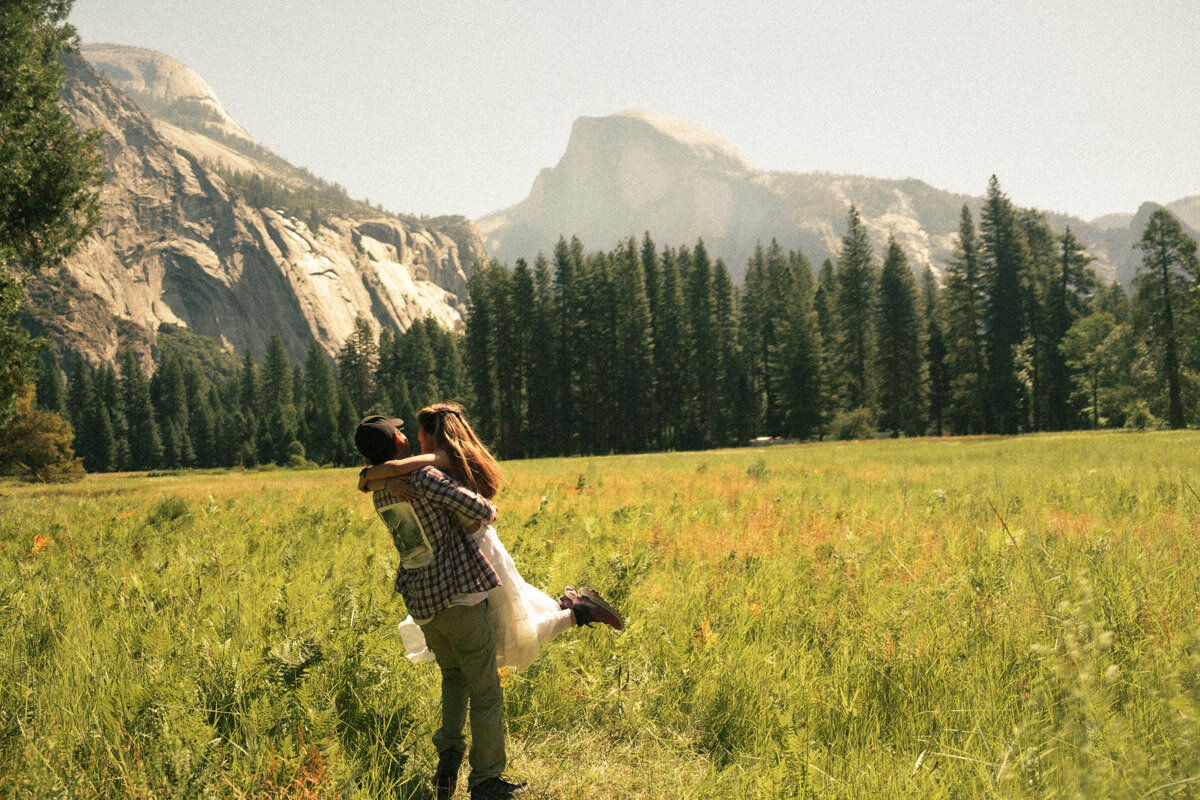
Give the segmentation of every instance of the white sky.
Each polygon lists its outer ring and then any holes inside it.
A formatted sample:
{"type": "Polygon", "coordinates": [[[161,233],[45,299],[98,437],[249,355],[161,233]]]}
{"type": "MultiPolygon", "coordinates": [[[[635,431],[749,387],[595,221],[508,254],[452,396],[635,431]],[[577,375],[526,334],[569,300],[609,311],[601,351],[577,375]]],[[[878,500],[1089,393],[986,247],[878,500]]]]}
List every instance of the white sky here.
{"type": "Polygon", "coordinates": [[[1190,0],[1007,0],[983,3],[942,0],[848,0],[844,2],[717,0],[495,0],[408,2],[401,0],[77,0],[71,17],[84,41],[137,45],[165,52],[196,70],[250,134],[286,159],[395,212],[479,216],[523,200],[539,170],[559,162],[574,119],[640,107],[699,125],[733,143],[757,169],[919,178],[938,188],[980,196],[993,172],[1015,203],[1089,218],[1200,194],[1200,83],[1197,79],[1200,3],[1190,0]]]}

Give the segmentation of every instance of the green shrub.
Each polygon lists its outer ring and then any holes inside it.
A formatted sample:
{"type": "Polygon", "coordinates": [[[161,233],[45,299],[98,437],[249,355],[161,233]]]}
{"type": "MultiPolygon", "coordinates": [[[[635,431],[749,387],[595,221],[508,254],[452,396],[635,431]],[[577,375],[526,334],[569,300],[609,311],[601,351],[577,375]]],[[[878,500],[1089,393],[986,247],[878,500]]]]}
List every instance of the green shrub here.
{"type": "Polygon", "coordinates": [[[838,413],[830,424],[829,438],[836,440],[861,440],[875,438],[878,431],[878,425],[874,414],[869,408],[859,408],[852,411],[838,413]]]}

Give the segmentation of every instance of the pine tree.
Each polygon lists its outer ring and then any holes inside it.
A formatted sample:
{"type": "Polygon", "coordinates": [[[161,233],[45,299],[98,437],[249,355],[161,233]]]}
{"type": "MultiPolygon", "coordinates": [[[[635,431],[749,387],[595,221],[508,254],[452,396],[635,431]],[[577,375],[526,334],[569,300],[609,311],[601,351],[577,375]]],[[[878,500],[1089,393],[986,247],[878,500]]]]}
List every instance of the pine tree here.
{"type": "Polygon", "coordinates": [[[685,260],[681,252],[681,267],[686,265],[686,287],[685,302],[690,326],[688,372],[688,396],[692,398],[691,419],[685,423],[688,448],[703,448],[714,444],[719,407],[718,387],[712,373],[718,364],[717,322],[713,288],[713,268],[702,239],[696,245],[685,260]]]}
{"type": "Polygon", "coordinates": [[[579,393],[578,406],[582,420],[588,421],[579,428],[578,439],[582,453],[606,453],[615,450],[614,436],[616,429],[614,405],[620,390],[615,383],[617,364],[617,308],[619,303],[614,286],[614,258],[612,254],[596,253],[584,258],[579,276],[580,321],[577,344],[580,355],[579,393]]]}
{"type": "Polygon", "coordinates": [[[1072,376],[1062,345],[1067,333],[1076,321],[1088,314],[1091,297],[1095,294],[1098,284],[1094,270],[1089,266],[1092,259],[1068,227],[1061,238],[1056,272],[1047,292],[1046,339],[1046,400],[1047,406],[1046,427],[1051,430],[1062,430],[1075,427],[1078,422],[1078,411],[1072,401],[1072,376]]]}
{"type": "Polygon", "coordinates": [[[647,449],[652,436],[649,413],[654,403],[652,320],[645,284],[646,271],[639,251],[635,239],[631,238],[616,254],[613,275],[615,298],[615,332],[616,348],[613,378],[614,389],[613,420],[618,434],[613,442],[617,450],[627,452],[647,449]]]}
{"type": "Polygon", "coordinates": [[[1097,290],[1093,303],[1093,311],[1111,313],[1118,324],[1123,324],[1129,322],[1132,314],[1130,297],[1120,283],[1115,281],[1097,290]]]}
{"type": "Polygon", "coordinates": [[[82,460],[84,468],[89,472],[107,471],[114,468],[115,442],[108,410],[102,403],[95,384],[95,370],[77,355],[68,384],[68,412],[71,416],[71,425],[75,433],[74,450],[82,460]]]}
{"type": "Polygon", "coordinates": [[[688,322],[685,309],[681,272],[675,251],[669,247],[663,249],[661,261],[661,286],[658,318],[654,321],[655,337],[655,372],[656,404],[659,414],[660,426],[659,441],[662,448],[673,449],[681,447],[686,408],[688,401],[687,369],[688,357],[688,322]]]}
{"type": "Polygon", "coordinates": [[[656,331],[653,325],[659,316],[659,297],[661,293],[661,266],[656,244],[647,230],[643,235],[640,257],[644,275],[643,280],[651,322],[651,340],[656,339],[656,331]]]}
{"type": "Polygon", "coordinates": [[[122,470],[129,469],[130,455],[129,432],[122,391],[114,368],[108,364],[102,364],[95,373],[95,383],[97,396],[101,404],[107,411],[112,431],[112,460],[109,468],[113,470],[122,470]]]}
{"type": "Polygon", "coordinates": [[[260,370],[248,348],[243,357],[238,383],[238,404],[243,413],[257,414],[262,404],[262,390],[260,370]]]}
{"type": "Polygon", "coordinates": [[[497,332],[496,346],[497,380],[501,387],[500,400],[500,437],[498,441],[503,444],[501,455],[511,457],[527,455],[526,435],[531,339],[526,322],[534,304],[533,278],[524,259],[519,259],[513,272],[502,275],[503,291],[499,308],[500,328],[497,332]]]}
{"type": "Polygon", "coordinates": [[[990,423],[992,432],[1015,435],[1022,427],[1025,397],[1018,369],[1019,350],[1028,331],[1025,298],[1022,285],[1029,267],[1030,255],[1016,208],[1000,189],[997,177],[990,179],[981,218],[980,268],[986,297],[983,308],[984,352],[987,368],[987,390],[991,403],[990,423]]]}
{"type": "Polygon", "coordinates": [[[494,444],[500,432],[500,388],[497,371],[497,344],[500,333],[500,315],[506,302],[501,296],[506,290],[506,270],[496,262],[480,263],[469,279],[468,288],[471,312],[468,318],[464,342],[464,365],[475,399],[472,414],[476,430],[483,439],[494,444]]]}
{"type": "Polygon", "coordinates": [[[878,396],[881,429],[908,436],[918,435],[924,431],[923,414],[924,403],[920,325],[917,310],[917,290],[908,260],[899,244],[891,237],[879,281],[879,301],[877,325],[877,352],[878,396]]]}
{"type": "Polygon", "coordinates": [[[540,456],[555,455],[557,442],[553,434],[559,418],[556,366],[558,349],[562,346],[556,339],[556,300],[548,260],[540,253],[535,260],[533,273],[535,294],[534,305],[525,320],[530,336],[527,428],[530,432],[528,443],[531,455],[540,456]]]}
{"type": "Polygon", "coordinates": [[[125,350],[121,357],[121,386],[127,424],[129,445],[129,468],[136,470],[148,470],[157,468],[161,464],[162,452],[162,442],[151,399],[149,383],[133,351],[125,350]]]}
{"type": "Polygon", "coordinates": [[[202,468],[210,468],[227,465],[221,462],[217,444],[217,427],[216,414],[211,405],[209,394],[205,391],[189,397],[189,421],[188,438],[192,444],[195,455],[195,465],[202,468]]]}
{"type": "Polygon", "coordinates": [[[1110,337],[1118,326],[1113,314],[1101,310],[1077,320],[1066,333],[1060,345],[1060,351],[1065,364],[1069,368],[1073,386],[1073,395],[1093,429],[1102,426],[1102,417],[1107,418],[1108,414],[1103,412],[1100,398],[1106,364],[1111,354],[1106,352],[1110,337]]]}
{"type": "Polygon", "coordinates": [[[569,455],[575,452],[578,428],[582,424],[579,418],[579,384],[582,359],[580,329],[581,310],[578,297],[577,274],[582,268],[582,244],[574,237],[569,245],[561,236],[554,250],[554,284],[556,297],[558,353],[558,362],[556,366],[558,395],[556,404],[560,413],[558,454],[569,455]]]}
{"type": "Polygon", "coordinates": [[[304,376],[304,398],[307,437],[304,441],[306,453],[311,460],[321,464],[336,463],[338,418],[337,407],[338,391],[330,359],[318,341],[314,339],[310,343],[306,354],[304,376]]]}
{"type": "Polygon", "coordinates": [[[66,387],[62,372],[57,360],[50,349],[45,349],[41,354],[37,378],[35,385],[35,404],[37,408],[66,417],[66,387]]]}
{"type": "MultiPolygon", "coordinates": [[[[248,348],[244,355],[237,383],[237,401],[234,409],[232,431],[237,442],[236,463],[247,467],[259,464],[258,434],[261,423],[259,417],[262,401],[261,379],[258,366],[248,348]]],[[[163,436],[164,452],[164,460],[167,453],[167,436],[166,421],[162,420],[160,428],[163,436]]]]}
{"type": "Polygon", "coordinates": [[[207,404],[213,413],[214,447],[216,454],[216,461],[220,466],[233,467],[239,464],[238,454],[239,444],[237,437],[236,403],[238,376],[235,374],[209,385],[207,393],[207,404]]]}
{"type": "Polygon", "coordinates": [[[1049,296],[1054,279],[1057,245],[1057,237],[1047,223],[1044,213],[1030,208],[1017,211],[1018,221],[1026,246],[1028,257],[1025,269],[1021,275],[1022,317],[1026,322],[1025,336],[1017,351],[1017,377],[1022,387],[1023,405],[1020,425],[1021,429],[1035,431],[1044,429],[1048,411],[1045,384],[1048,357],[1047,353],[1049,296]]]}
{"type": "Polygon", "coordinates": [[[788,420],[789,415],[794,418],[800,399],[794,394],[798,387],[795,375],[788,376],[796,364],[793,356],[803,358],[802,354],[788,352],[797,343],[789,341],[789,327],[794,323],[791,303],[796,300],[796,292],[801,291],[799,281],[803,277],[784,254],[778,242],[773,239],[767,249],[764,260],[764,282],[761,315],[761,350],[764,363],[765,424],[769,431],[794,433],[788,420]]]}
{"type": "Polygon", "coordinates": [[[640,257],[644,273],[644,282],[650,318],[651,365],[648,380],[652,387],[646,406],[642,412],[647,418],[646,432],[648,437],[645,447],[649,449],[656,449],[662,447],[661,392],[658,384],[662,355],[659,342],[661,333],[659,327],[662,316],[662,300],[663,286],[662,261],[656,244],[647,230],[643,235],[640,257]]]}
{"type": "Polygon", "coordinates": [[[824,432],[839,404],[836,396],[831,396],[842,383],[838,368],[838,346],[841,328],[836,313],[837,284],[833,262],[825,258],[817,275],[816,289],[814,293],[813,305],[820,345],[819,354],[819,378],[823,393],[819,432],[824,432]]]}
{"type": "Polygon", "coordinates": [[[170,469],[178,469],[186,465],[188,448],[183,441],[185,433],[175,419],[168,419],[164,422],[163,431],[163,464],[170,469]]]}
{"type": "Polygon", "coordinates": [[[409,402],[415,421],[415,411],[436,402],[442,398],[438,369],[432,345],[425,325],[420,321],[415,321],[404,333],[397,337],[397,348],[400,355],[399,364],[407,385],[409,402]]]}
{"type": "Polygon", "coordinates": [[[717,395],[713,445],[726,446],[748,439],[754,423],[747,419],[757,415],[757,406],[752,402],[748,376],[741,355],[738,339],[738,313],[740,298],[723,259],[718,258],[713,265],[713,301],[716,323],[716,367],[715,371],[717,395]]]}
{"type": "Polygon", "coordinates": [[[779,289],[782,305],[779,319],[770,324],[775,332],[770,336],[775,341],[769,348],[769,371],[777,375],[774,382],[780,417],[779,427],[773,429],[795,438],[808,438],[821,430],[825,408],[822,399],[822,345],[815,299],[817,291],[810,262],[800,252],[792,252],[787,259],[786,279],[775,277],[771,283],[779,289]]]}
{"type": "Polygon", "coordinates": [[[273,333],[268,342],[266,359],[261,373],[262,385],[262,403],[260,417],[264,424],[259,427],[259,456],[261,461],[283,465],[287,464],[298,440],[298,429],[293,382],[292,367],[281,337],[273,333]]]}
{"type": "MultiPolygon", "coordinates": [[[[413,404],[410,396],[403,350],[403,334],[397,336],[389,328],[380,331],[378,343],[379,360],[375,380],[377,404],[386,414],[400,416],[405,419],[405,434],[411,440],[415,441],[416,431],[416,423],[413,404]]],[[[337,396],[335,392],[333,403],[335,411],[337,404],[337,396]]]]}
{"type": "Polygon", "coordinates": [[[688,356],[688,322],[685,316],[683,296],[683,280],[679,270],[679,262],[672,248],[664,247],[660,261],[660,277],[658,310],[653,321],[654,329],[654,371],[655,407],[658,411],[659,428],[656,437],[660,446],[667,450],[674,450],[682,444],[683,419],[686,402],[686,374],[684,370],[688,356]]]}
{"type": "Polygon", "coordinates": [[[23,327],[9,319],[20,309],[24,294],[23,286],[15,276],[10,273],[0,245],[0,428],[8,424],[16,412],[16,404],[24,385],[28,380],[34,364],[37,347],[23,327]]]}
{"type": "Polygon", "coordinates": [[[987,430],[986,373],[981,335],[983,298],[979,259],[979,247],[972,215],[966,204],[961,211],[959,235],[954,255],[946,270],[944,300],[947,381],[950,388],[946,423],[953,434],[977,434],[987,430]]]}
{"type": "Polygon", "coordinates": [[[337,357],[339,383],[346,388],[355,415],[361,417],[373,408],[377,400],[375,384],[379,362],[379,351],[377,341],[368,320],[359,314],[355,320],[353,331],[344,343],[337,357]]]}
{"type": "Polygon", "coordinates": [[[1200,260],[1197,256],[1197,243],[1185,233],[1177,219],[1167,209],[1159,208],[1151,214],[1140,240],[1135,246],[1143,252],[1143,258],[1134,281],[1136,292],[1134,303],[1140,330],[1145,331],[1166,383],[1168,423],[1172,430],[1182,428],[1186,423],[1184,407],[1183,367],[1191,355],[1190,331],[1185,328],[1188,322],[1193,322],[1196,311],[1193,295],[1200,276],[1200,260]]]}
{"type": "MultiPolygon", "coordinates": [[[[92,391],[91,368],[82,356],[75,354],[70,361],[66,386],[66,397],[65,402],[68,421],[76,432],[77,440],[79,428],[83,423],[83,411],[92,400],[91,395],[92,391]]],[[[76,452],[80,448],[76,444],[76,452]]]]}
{"type": "Polygon", "coordinates": [[[939,290],[936,277],[929,267],[924,270],[922,282],[925,319],[924,352],[928,417],[928,431],[938,436],[943,435],[950,396],[949,378],[946,361],[946,347],[939,290]]]}
{"type": "Polygon", "coordinates": [[[349,466],[362,463],[362,457],[355,447],[353,437],[357,426],[361,418],[354,406],[352,398],[345,386],[338,384],[338,423],[336,431],[337,454],[335,463],[341,466],[349,466]]]}
{"type": "Polygon", "coordinates": [[[268,341],[266,358],[261,374],[264,404],[277,404],[281,406],[294,406],[294,392],[292,366],[280,334],[274,333],[268,341]]]}
{"type": "Polygon", "coordinates": [[[150,381],[150,391],[156,418],[159,422],[164,448],[164,461],[168,467],[176,468],[195,465],[195,451],[189,436],[189,414],[187,390],[182,363],[178,357],[168,353],[162,360],[150,381]]]}
{"type": "Polygon", "coordinates": [[[849,411],[864,408],[874,412],[876,404],[877,379],[874,371],[876,347],[874,324],[878,279],[867,232],[855,207],[851,206],[835,273],[837,285],[834,307],[839,326],[836,363],[842,382],[840,393],[842,411],[849,411]]]}
{"type": "Polygon", "coordinates": [[[76,50],[75,30],[66,22],[72,3],[68,0],[27,0],[0,4],[0,298],[0,427],[7,424],[15,412],[16,400],[32,377],[38,347],[12,318],[25,296],[21,278],[11,265],[27,271],[58,264],[100,220],[97,186],[103,178],[103,163],[98,151],[99,131],[81,134],[58,98],[67,78],[62,57],[76,50]]]}
{"type": "MultiPolygon", "coordinates": [[[[766,253],[760,242],[756,246],[747,264],[743,293],[744,300],[739,318],[739,338],[742,345],[746,371],[758,405],[762,410],[762,427],[768,431],[776,431],[777,405],[771,373],[767,370],[770,359],[770,345],[767,328],[769,318],[770,292],[767,280],[766,253]]],[[[760,431],[756,429],[752,435],[756,435],[760,431]]]]}
{"type": "Polygon", "coordinates": [[[437,373],[440,395],[440,399],[452,399],[463,403],[468,408],[473,406],[467,388],[463,363],[459,348],[461,334],[443,329],[433,317],[427,317],[424,321],[427,336],[432,347],[437,373]]]}

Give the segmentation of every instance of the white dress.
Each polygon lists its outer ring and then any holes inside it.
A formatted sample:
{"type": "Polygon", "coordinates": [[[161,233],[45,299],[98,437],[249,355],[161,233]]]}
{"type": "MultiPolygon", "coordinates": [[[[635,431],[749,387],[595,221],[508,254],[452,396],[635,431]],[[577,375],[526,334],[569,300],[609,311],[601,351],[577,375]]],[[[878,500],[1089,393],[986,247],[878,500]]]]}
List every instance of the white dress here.
{"type": "MultiPolygon", "coordinates": [[[[488,592],[489,617],[494,629],[498,666],[518,671],[527,668],[536,658],[541,646],[568,627],[561,624],[562,610],[557,600],[525,582],[519,573],[514,562],[497,535],[493,526],[489,525],[478,538],[480,551],[496,571],[502,585],[488,592]]],[[[418,663],[434,660],[435,656],[427,647],[421,628],[410,615],[398,625],[408,660],[418,663]]]]}

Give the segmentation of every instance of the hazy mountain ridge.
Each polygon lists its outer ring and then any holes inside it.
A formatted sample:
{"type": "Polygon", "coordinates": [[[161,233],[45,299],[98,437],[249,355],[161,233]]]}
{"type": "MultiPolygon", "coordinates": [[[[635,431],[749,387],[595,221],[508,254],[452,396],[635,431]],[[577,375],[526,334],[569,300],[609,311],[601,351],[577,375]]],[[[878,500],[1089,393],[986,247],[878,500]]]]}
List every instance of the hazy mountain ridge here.
{"type": "Polygon", "coordinates": [[[1200,195],[1194,195],[1168,203],[1166,208],[1174,214],[1185,224],[1194,229],[1200,229],[1200,195]]]}
{"type": "MultiPolygon", "coordinates": [[[[659,246],[691,245],[702,237],[710,254],[724,259],[735,280],[740,280],[755,246],[775,239],[786,249],[800,249],[816,266],[839,251],[848,208],[854,204],[872,237],[877,256],[885,252],[888,236],[896,236],[917,272],[928,266],[939,274],[954,253],[963,205],[971,208],[978,226],[982,198],[940,190],[916,179],[893,180],[851,175],[757,171],[734,146],[694,126],[647,112],[629,111],[605,117],[582,117],[574,123],[568,145],[558,164],[540,171],[526,200],[476,220],[490,255],[505,263],[551,252],[559,237],[577,235],[588,249],[611,249],[623,238],[649,232],[659,246]]],[[[1141,257],[1131,246],[1140,238],[1147,212],[1145,206],[1136,213],[1108,215],[1092,222],[1053,212],[1045,216],[1057,232],[1069,227],[1095,258],[1094,265],[1102,278],[1130,283],[1141,257]]],[[[1199,196],[1177,201],[1167,206],[1192,228],[1200,227],[1199,196]]],[[[981,189],[990,176],[980,175],[981,189]]]]}
{"type": "MultiPolygon", "coordinates": [[[[28,315],[32,328],[49,336],[60,353],[77,352],[94,361],[113,361],[120,346],[130,345],[148,358],[161,323],[173,323],[217,340],[240,354],[248,348],[261,357],[271,334],[279,333],[294,360],[301,358],[313,337],[331,354],[345,341],[359,313],[380,325],[401,329],[430,314],[447,328],[459,324],[464,314],[467,272],[484,254],[481,238],[466,218],[447,218],[422,225],[363,207],[362,213],[300,218],[275,208],[256,207],[238,195],[209,165],[218,150],[242,154],[244,168],[274,179],[271,165],[257,158],[250,138],[241,149],[170,123],[153,120],[80,58],[71,58],[63,100],[80,128],[99,128],[108,177],[100,192],[105,214],[101,225],[57,273],[33,276],[28,315]]],[[[168,98],[183,98],[200,109],[212,107],[194,90],[204,82],[180,65],[148,71],[181,85],[171,89],[126,67],[126,79],[168,98]]],[[[241,136],[235,122],[221,128],[228,140],[241,136]]],[[[161,63],[137,50],[137,64],[161,63]]]]}

